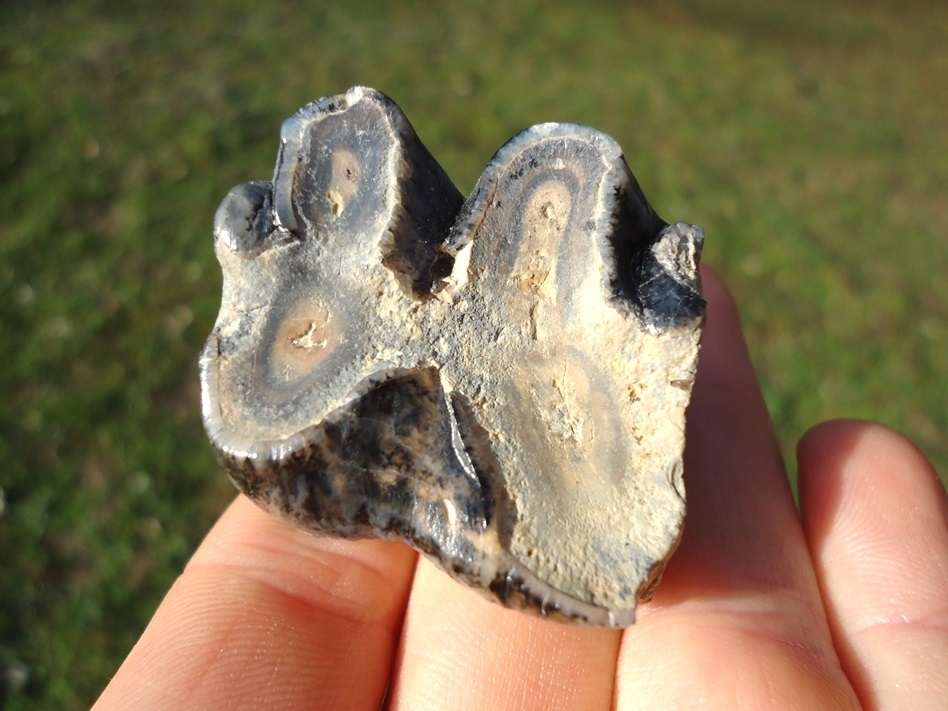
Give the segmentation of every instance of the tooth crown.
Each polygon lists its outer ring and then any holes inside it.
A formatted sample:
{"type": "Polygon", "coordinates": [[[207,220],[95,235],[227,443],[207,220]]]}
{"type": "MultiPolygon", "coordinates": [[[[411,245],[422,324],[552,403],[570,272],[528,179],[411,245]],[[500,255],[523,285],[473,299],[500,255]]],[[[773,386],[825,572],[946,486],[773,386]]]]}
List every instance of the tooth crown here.
{"type": "Polygon", "coordinates": [[[637,602],[648,599],[680,536],[685,509],[682,463],[685,412],[695,371],[704,310],[697,269],[704,232],[683,222],[669,226],[651,209],[612,138],[592,129],[568,124],[543,124],[524,131],[497,152],[466,202],[391,100],[372,89],[356,88],[308,105],[284,123],[274,181],[245,183],[229,192],[215,218],[215,248],[225,276],[220,314],[200,358],[204,421],[211,441],[234,483],[261,506],[305,529],[355,538],[373,536],[408,542],[456,578],[511,607],[566,620],[613,626],[631,624],[637,602]]]}

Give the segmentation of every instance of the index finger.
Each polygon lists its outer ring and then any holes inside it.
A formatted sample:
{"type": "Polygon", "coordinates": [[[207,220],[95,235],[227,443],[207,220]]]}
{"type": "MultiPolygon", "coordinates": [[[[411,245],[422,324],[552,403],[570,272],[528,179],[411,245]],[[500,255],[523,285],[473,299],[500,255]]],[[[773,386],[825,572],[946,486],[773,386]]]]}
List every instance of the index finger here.
{"type": "Polygon", "coordinates": [[[97,703],[95,709],[160,708],[312,708],[315,701],[325,708],[379,708],[383,701],[417,556],[408,546],[381,541],[349,541],[309,536],[270,516],[241,495],[219,520],[168,594],[143,635],[97,703]]]}

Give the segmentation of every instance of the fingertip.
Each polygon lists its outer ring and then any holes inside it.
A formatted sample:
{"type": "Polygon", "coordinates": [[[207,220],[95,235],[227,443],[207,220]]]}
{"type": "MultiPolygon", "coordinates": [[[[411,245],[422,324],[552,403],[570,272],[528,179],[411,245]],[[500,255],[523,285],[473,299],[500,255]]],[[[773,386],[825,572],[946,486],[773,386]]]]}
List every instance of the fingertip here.
{"type": "Polygon", "coordinates": [[[734,338],[735,330],[740,336],[740,322],[739,309],[735,298],[724,278],[712,267],[702,264],[700,270],[702,294],[707,304],[707,321],[704,336],[703,346],[707,348],[709,338],[718,338],[719,334],[723,335],[730,339],[734,338]]]}
{"type": "Polygon", "coordinates": [[[878,422],[856,419],[834,419],[817,424],[804,433],[798,445],[798,452],[804,453],[808,456],[811,452],[819,454],[829,448],[836,448],[838,444],[863,445],[870,448],[889,449],[903,456],[912,457],[914,464],[923,464],[930,467],[927,460],[913,442],[897,431],[886,425],[878,422]]]}
{"type": "Polygon", "coordinates": [[[655,599],[664,603],[700,595],[719,600],[742,593],[751,584],[769,588],[806,585],[808,559],[782,457],[741,329],[737,305],[724,281],[712,268],[702,267],[702,282],[708,308],[694,388],[687,412],[684,472],[689,511],[680,547],[669,564],[655,599]]]}
{"type": "Polygon", "coordinates": [[[316,698],[331,708],[352,702],[377,707],[383,698],[414,571],[415,553],[403,545],[380,541],[349,541],[308,536],[262,511],[241,496],[218,521],[162,603],[142,637],[100,699],[97,708],[226,708],[244,705],[289,708],[308,708],[316,698]]]}
{"type": "Polygon", "coordinates": [[[810,547],[819,546],[832,530],[875,530],[882,521],[879,517],[897,519],[923,502],[941,502],[942,507],[947,505],[945,489],[930,462],[910,440],[888,426],[875,422],[851,419],[839,419],[818,424],[805,433],[797,444],[798,480],[801,512],[810,547]]]}
{"type": "Polygon", "coordinates": [[[263,511],[244,496],[239,496],[220,519],[187,565],[185,575],[199,573],[205,569],[238,569],[241,575],[304,601],[337,617],[343,617],[360,624],[388,618],[397,612],[391,604],[407,604],[395,592],[406,597],[417,556],[408,546],[380,540],[353,541],[329,536],[312,535],[296,528],[263,511]]]}
{"type": "Polygon", "coordinates": [[[832,503],[830,490],[847,484],[853,487],[869,486],[877,492],[896,491],[944,500],[945,489],[933,467],[921,451],[908,439],[888,426],[875,422],[851,419],[830,420],[814,426],[803,435],[797,445],[800,499],[804,514],[820,512],[832,503]]]}
{"type": "Polygon", "coordinates": [[[704,391],[721,388],[741,393],[741,398],[748,397],[753,400],[761,399],[749,353],[742,329],[739,307],[727,283],[713,268],[702,264],[701,271],[702,292],[707,304],[705,324],[702,336],[695,396],[699,409],[703,407],[704,391]]]}
{"type": "Polygon", "coordinates": [[[700,267],[701,285],[704,298],[710,303],[714,303],[717,308],[726,309],[735,314],[737,313],[736,301],[726,282],[716,269],[709,265],[702,263],[700,267]]]}
{"type": "Polygon", "coordinates": [[[948,568],[948,496],[932,465],[908,439],[882,424],[842,419],[820,425],[807,432],[798,445],[800,496],[803,524],[824,603],[844,669],[864,704],[871,707],[920,708],[934,697],[931,690],[944,686],[943,671],[948,660],[948,583],[943,572],[948,568]]]}

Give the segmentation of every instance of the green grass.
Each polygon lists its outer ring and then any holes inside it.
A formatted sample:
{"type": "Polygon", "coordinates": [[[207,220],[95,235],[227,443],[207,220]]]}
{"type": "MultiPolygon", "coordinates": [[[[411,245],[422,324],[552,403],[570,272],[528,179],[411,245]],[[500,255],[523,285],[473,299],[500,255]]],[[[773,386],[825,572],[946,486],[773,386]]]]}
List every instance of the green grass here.
{"type": "Polygon", "coordinates": [[[221,284],[209,230],[216,205],[232,184],[271,175],[281,120],[310,99],[365,83],[395,97],[463,191],[469,191],[492,153],[515,132],[534,122],[564,120],[591,124],[615,136],[651,200],[666,219],[701,223],[709,232],[705,258],[729,278],[742,308],[746,331],[785,453],[808,426],[826,417],[853,416],[879,419],[909,434],[945,473],[948,469],[948,200],[948,8],[938,3],[714,2],[632,3],[602,0],[574,6],[539,2],[397,3],[231,3],[43,2],[9,2],[0,18],[0,418],[0,502],[0,707],[11,709],[87,707],[123,658],[205,531],[232,495],[206,444],[199,417],[196,355],[215,318],[221,284]]]}

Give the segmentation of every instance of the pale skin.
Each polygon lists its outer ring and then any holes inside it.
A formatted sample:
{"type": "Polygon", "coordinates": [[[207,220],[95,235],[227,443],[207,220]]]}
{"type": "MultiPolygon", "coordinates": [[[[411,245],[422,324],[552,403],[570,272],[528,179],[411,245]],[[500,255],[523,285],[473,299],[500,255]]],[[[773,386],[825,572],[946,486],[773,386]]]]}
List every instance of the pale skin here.
{"type": "Polygon", "coordinates": [[[164,600],[144,634],[97,703],[95,709],[379,709],[384,702],[391,709],[943,709],[948,707],[948,497],[933,468],[909,441],[879,424],[851,421],[826,422],[810,430],[798,444],[800,511],[796,510],[775,437],[747,352],[735,307],[721,280],[709,270],[703,272],[708,318],[688,424],[686,462],[688,513],[685,534],[652,601],[640,607],[637,623],[623,632],[568,626],[506,610],[458,584],[404,545],[379,541],[346,541],[308,536],[267,515],[241,496],[221,517],[164,600]]]}

